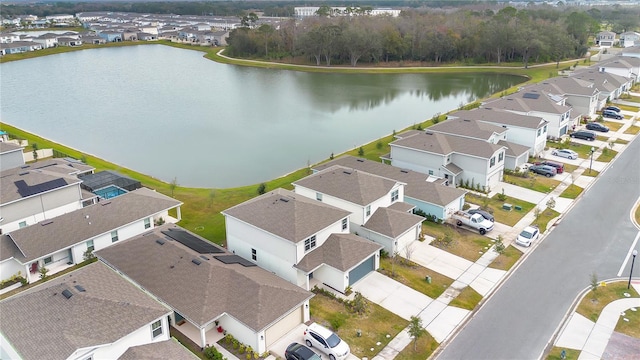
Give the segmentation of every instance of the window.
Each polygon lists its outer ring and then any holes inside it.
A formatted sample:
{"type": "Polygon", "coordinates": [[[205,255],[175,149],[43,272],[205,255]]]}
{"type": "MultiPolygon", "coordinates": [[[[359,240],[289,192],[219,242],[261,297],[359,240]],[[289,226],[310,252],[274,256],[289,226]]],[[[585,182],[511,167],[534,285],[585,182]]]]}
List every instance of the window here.
{"type": "Polygon", "coordinates": [[[393,191],[392,190],[391,197],[391,202],[397,201],[399,197],[399,190],[397,189],[393,191]]]}
{"type": "Polygon", "coordinates": [[[344,218],[343,220],[342,218],[342,230],[346,230],[348,226],[347,219],[348,218],[344,218]]]}
{"type": "Polygon", "coordinates": [[[252,255],[252,259],[253,261],[257,261],[257,253],[256,249],[252,248],[251,251],[252,255]]]}
{"type": "Polygon", "coordinates": [[[92,252],[95,248],[94,246],[94,242],[93,240],[89,240],[86,242],[87,248],[87,250],[92,252]]]}
{"type": "Polygon", "coordinates": [[[45,258],[44,259],[43,261],[45,265],[52,263],[52,257],[50,256],[45,258]]]}
{"type": "Polygon", "coordinates": [[[144,227],[145,229],[149,229],[151,226],[150,218],[146,218],[145,220],[144,218],[144,227]]]}
{"type": "Polygon", "coordinates": [[[21,221],[19,224],[19,228],[22,228],[27,226],[26,221],[21,221]]]}
{"type": "Polygon", "coordinates": [[[316,247],[316,237],[315,235],[305,240],[304,247],[305,245],[305,251],[308,251],[316,247]]]}
{"type": "Polygon", "coordinates": [[[158,320],[151,325],[152,333],[152,338],[155,338],[161,335],[162,335],[163,331],[162,328],[162,324],[161,320],[158,320]]]}
{"type": "Polygon", "coordinates": [[[546,133],[547,133],[547,126],[546,124],[543,128],[543,132],[546,133]]]}
{"type": "Polygon", "coordinates": [[[118,235],[117,230],[111,232],[111,237],[112,243],[118,241],[118,235]]]}
{"type": "Polygon", "coordinates": [[[538,129],[537,132],[537,137],[541,136],[541,129],[538,129]]]}
{"type": "Polygon", "coordinates": [[[493,167],[495,164],[495,157],[492,157],[490,160],[490,167],[493,167]]]}
{"type": "Polygon", "coordinates": [[[429,170],[428,173],[429,175],[433,175],[434,174],[433,170],[429,170]]]}
{"type": "Polygon", "coordinates": [[[322,201],[322,193],[316,193],[316,200],[321,201],[322,201]]]}
{"type": "Polygon", "coordinates": [[[504,158],[504,152],[503,152],[499,153],[499,155],[498,162],[502,162],[504,158]]]}
{"type": "Polygon", "coordinates": [[[372,206],[368,205],[366,207],[366,215],[367,217],[371,215],[371,207],[372,206]]]}

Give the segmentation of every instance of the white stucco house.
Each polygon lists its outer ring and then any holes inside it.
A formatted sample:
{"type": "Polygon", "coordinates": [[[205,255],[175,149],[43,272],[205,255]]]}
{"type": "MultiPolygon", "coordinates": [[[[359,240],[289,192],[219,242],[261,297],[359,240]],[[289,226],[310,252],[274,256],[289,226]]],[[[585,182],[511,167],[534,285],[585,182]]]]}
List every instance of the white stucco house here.
{"type": "Polygon", "coordinates": [[[396,135],[397,140],[390,143],[391,151],[388,159],[392,166],[408,169],[447,179],[450,183],[458,185],[462,184],[470,187],[483,189],[492,188],[498,184],[503,178],[506,150],[504,145],[495,144],[482,140],[434,132],[413,130],[396,135]]]}
{"type": "Polygon", "coordinates": [[[179,220],[169,216],[169,210],[177,209],[183,204],[176,200],[146,188],[142,188],[113,198],[22,228],[0,236],[0,279],[5,280],[19,272],[29,283],[40,279],[39,268],[46,267],[50,274],[57,272],[84,261],[84,255],[87,250],[94,251],[110,246],[115,243],[143,233],[153,228],[158,221],[175,222],[179,220]]]}
{"type": "Polygon", "coordinates": [[[424,218],[411,213],[414,206],[404,202],[404,189],[405,183],[363,171],[338,165],[334,165],[297,181],[293,183],[295,193],[332,205],[350,212],[350,232],[382,245],[389,254],[400,253],[414,241],[419,239],[421,234],[421,225],[424,218]]]}
{"type": "Polygon", "coordinates": [[[624,92],[631,88],[632,84],[632,80],[628,78],[608,72],[600,71],[597,68],[592,67],[574,72],[571,76],[577,78],[586,80],[593,83],[600,91],[596,108],[601,110],[606,104],[606,102],[619,98],[624,92]]]}
{"type": "MultiPolygon", "coordinates": [[[[625,48],[633,47],[635,46],[639,46],[640,44],[640,33],[632,31],[628,31],[628,32],[621,33],[619,37],[621,45],[625,48]]],[[[623,55],[625,55],[624,52],[623,55]]]]}
{"type": "Polygon", "coordinates": [[[323,202],[283,189],[277,189],[223,211],[225,218],[227,246],[229,250],[292,283],[305,289],[311,289],[311,279],[320,282],[342,292],[370,272],[379,267],[379,251],[382,246],[355,236],[350,236],[351,212],[323,202]],[[340,268],[331,262],[324,262],[313,268],[298,265],[309,261],[308,257],[321,258],[320,253],[329,254],[325,249],[325,244],[338,252],[333,255],[342,259],[340,268]],[[333,241],[328,242],[331,236],[333,241]]]}
{"type": "Polygon", "coordinates": [[[483,108],[500,109],[517,114],[540,117],[548,122],[548,136],[558,138],[567,133],[572,123],[572,120],[577,120],[571,113],[571,107],[566,104],[566,98],[560,95],[552,94],[545,91],[530,87],[526,87],[515,93],[498,99],[492,99],[485,102],[480,106],[483,108]]]}
{"type": "Polygon", "coordinates": [[[172,224],[166,224],[150,231],[96,252],[98,259],[115,269],[131,282],[160,301],[171,310],[170,319],[172,326],[203,348],[209,344],[213,345],[227,332],[242,343],[263,354],[286,333],[309,320],[309,300],[313,297],[312,293],[259,267],[254,263],[228,251],[184,229],[172,224]]]}
{"type": "MultiPolygon", "coordinates": [[[[159,302],[123,278],[116,272],[100,262],[96,262],[0,301],[0,358],[5,359],[117,359],[132,347],[149,344],[166,342],[170,340],[168,317],[171,311],[159,302]]],[[[188,356],[188,352],[183,351],[174,353],[188,356]]]]}
{"type": "MultiPolygon", "coordinates": [[[[633,84],[640,81],[640,58],[632,57],[615,57],[607,61],[599,63],[597,65],[599,71],[607,72],[624,77],[631,80],[633,84]]],[[[625,89],[626,91],[630,89],[625,89]]]]}
{"type": "Polygon", "coordinates": [[[9,142],[0,141],[0,170],[15,168],[21,166],[25,165],[25,162],[23,154],[23,147],[19,145],[9,142]]]}
{"type": "Polygon", "coordinates": [[[596,45],[600,46],[601,47],[610,47],[614,46],[617,42],[616,35],[616,33],[609,31],[602,31],[597,34],[596,33],[595,41],[596,45]]]}
{"type": "Polygon", "coordinates": [[[554,94],[562,96],[566,98],[566,104],[572,107],[572,117],[585,116],[593,117],[596,113],[599,95],[600,92],[593,82],[588,81],[574,77],[566,77],[555,77],[544,80],[532,87],[546,92],[550,94],[554,94]]]}

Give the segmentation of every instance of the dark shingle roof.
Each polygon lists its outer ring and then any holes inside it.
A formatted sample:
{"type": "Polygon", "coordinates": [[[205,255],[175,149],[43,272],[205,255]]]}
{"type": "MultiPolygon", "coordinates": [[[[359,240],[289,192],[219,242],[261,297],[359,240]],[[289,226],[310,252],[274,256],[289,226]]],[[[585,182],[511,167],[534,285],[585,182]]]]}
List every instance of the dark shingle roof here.
{"type": "Polygon", "coordinates": [[[512,111],[524,112],[528,113],[532,111],[554,114],[563,114],[569,111],[571,108],[565,105],[559,105],[557,99],[554,99],[555,95],[552,95],[547,92],[533,88],[525,88],[520,91],[502,98],[489,101],[482,105],[483,108],[494,108],[512,111]]]}
{"type": "Polygon", "coordinates": [[[18,167],[1,171],[0,173],[0,203],[4,205],[15,201],[48,191],[61,188],[80,183],[77,177],[45,169],[33,169],[30,164],[18,167]]]}
{"type": "Polygon", "coordinates": [[[501,140],[497,143],[506,147],[506,151],[505,152],[506,156],[514,157],[518,157],[524,154],[524,153],[528,153],[530,149],[529,147],[514,143],[502,140],[501,140]]]}
{"type": "Polygon", "coordinates": [[[169,313],[168,309],[126,280],[102,263],[94,263],[27,290],[0,302],[0,321],[2,333],[24,359],[65,359],[71,356],[77,349],[97,346],[112,343],[169,313]],[[71,291],[72,296],[68,299],[61,293],[65,290],[71,291]],[[80,285],[85,291],[79,291],[74,285],[80,285]]]}
{"type": "Polygon", "coordinates": [[[409,213],[382,207],[377,209],[369,219],[362,227],[394,239],[402,235],[411,229],[413,229],[425,219],[423,217],[409,213]]]}
{"type": "Polygon", "coordinates": [[[335,207],[280,188],[223,211],[224,215],[233,217],[284,239],[297,243],[339,221],[348,216],[350,212],[335,207]]]}
{"type": "Polygon", "coordinates": [[[120,356],[117,360],[160,360],[164,359],[169,360],[179,360],[198,359],[198,357],[178,342],[175,338],[171,338],[170,340],[131,347],[120,356]]]}
{"type": "Polygon", "coordinates": [[[433,153],[441,155],[447,155],[453,153],[458,153],[487,159],[493,156],[502,146],[496,145],[483,140],[468,138],[452,135],[438,133],[426,131],[394,141],[389,145],[394,146],[403,147],[425,152],[433,153]]]}
{"type": "Polygon", "coordinates": [[[482,122],[473,121],[466,119],[449,119],[429,127],[428,131],[461,136],[477,139],[488,140],[495,134],[502,134],[508,130],[500,126],[482,122]]]}
{"type": "Polygon", "coordinates": [[[312,271],[323,263],[341,271],[348,271],[381,249],[383,246],[355,235],[334,233],[329,236],[322,246],[305,255],[295,267],[304,271],[308,272],[312,271]]]}
{"type": "MultiPolygon", "coordinates": [[[[200,254],[171,239],[161,232],[170,228],[179,228],[172,224],[166,224],[148,233],[127,240],[96,252],[96,256],[121,272],[195,324],[202,326],[226,313],[256,331],[260,331],[314,295],[311,293],[257,266],[246,267],[239,264],[226,264],[206,254],[207,260],[200,258],[200,254]],[[200,260],[199,266],[192,262],[195,257],[200,260]],[[158,238],[164,240],[163,246],[157,243],[158,238]]],[[[191,234],[205,242],[210,242],[191,234]]]]}

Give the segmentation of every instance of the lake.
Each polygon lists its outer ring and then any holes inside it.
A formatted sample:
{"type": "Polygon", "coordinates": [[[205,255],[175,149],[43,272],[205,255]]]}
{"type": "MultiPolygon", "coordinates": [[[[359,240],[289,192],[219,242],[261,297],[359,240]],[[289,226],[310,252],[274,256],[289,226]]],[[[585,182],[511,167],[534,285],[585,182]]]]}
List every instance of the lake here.
{"type": "Polygon", "coordinates": [[[203,53],[160,45],[147,45],[86,50],[0,64],[0,119],[7,123],[106,160],[168,182],[175,178],[180,186],[223,188],[254,184],[270,180],[351,149],[430,118],[436,113],[444,113],[524,81],[522,77],[499,74],[325,74],[244,67],[217,63],[203,58],[203,53]]]}

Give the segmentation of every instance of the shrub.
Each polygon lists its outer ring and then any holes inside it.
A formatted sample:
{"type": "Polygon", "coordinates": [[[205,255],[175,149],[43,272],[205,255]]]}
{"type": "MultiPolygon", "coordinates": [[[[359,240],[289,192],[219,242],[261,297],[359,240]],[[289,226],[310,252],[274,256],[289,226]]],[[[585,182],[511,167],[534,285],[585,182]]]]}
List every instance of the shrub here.
{"type": "Polygon", "coordinates": [[[365,153],[363,147],[360,147],[358,151],[358,155],[360,156],[364,156],[365,153]]]}
{"type": "Polygon", "coordinates": [[[257,191],[259,195],[265,194],[266,190],[266,185],[265,183],[261,183],[258,188],[257,191]]]}
{"type": "Polygon", "coordinates": [[[203,352],[206,359],[209,360],[223,360],[224,358],[222,354],[213,346],[209,346],[205,348],[203,352]]]}
{"type": "Polygon", "coordinates": [[[462,208],[463,210],[467,210],[471,207],[470,204],[466,203],[465,203],[462,208]]]}
{"type": "Polygon", "coordinates": [[[328,320],[332,328],[337,331],[340,327],[344,325],[346,321],[347,315],[343,313],[339,313],[337,312],[332,314],[331,314],[328,320]]]}
{"type": "Polygon", "coordinates": [[[242,344],[239,344],[238,352],[241,354],[244,354],[246,351],[246,345],[242,344]]]}
{"type": "Polygon", "coordinates": [[[360,292],[356,292],[353,300],[348,303],[348,306],[350,310],[358,314],[365,314],[368,308],[368,302],[360,292]]]}
{"type": "Polygon", "coordinates": [[[503,188],[501,193],[497,195],[498,200],[503,201],[505,201],[507,197],[505,193],[504,188],[503,188]]]}
{"type": "Polygon", "coordinates": [[[376,148],[379,150],[383,148],[383,143],[380,141],[379,140],[376,144],[376,148]]]}

